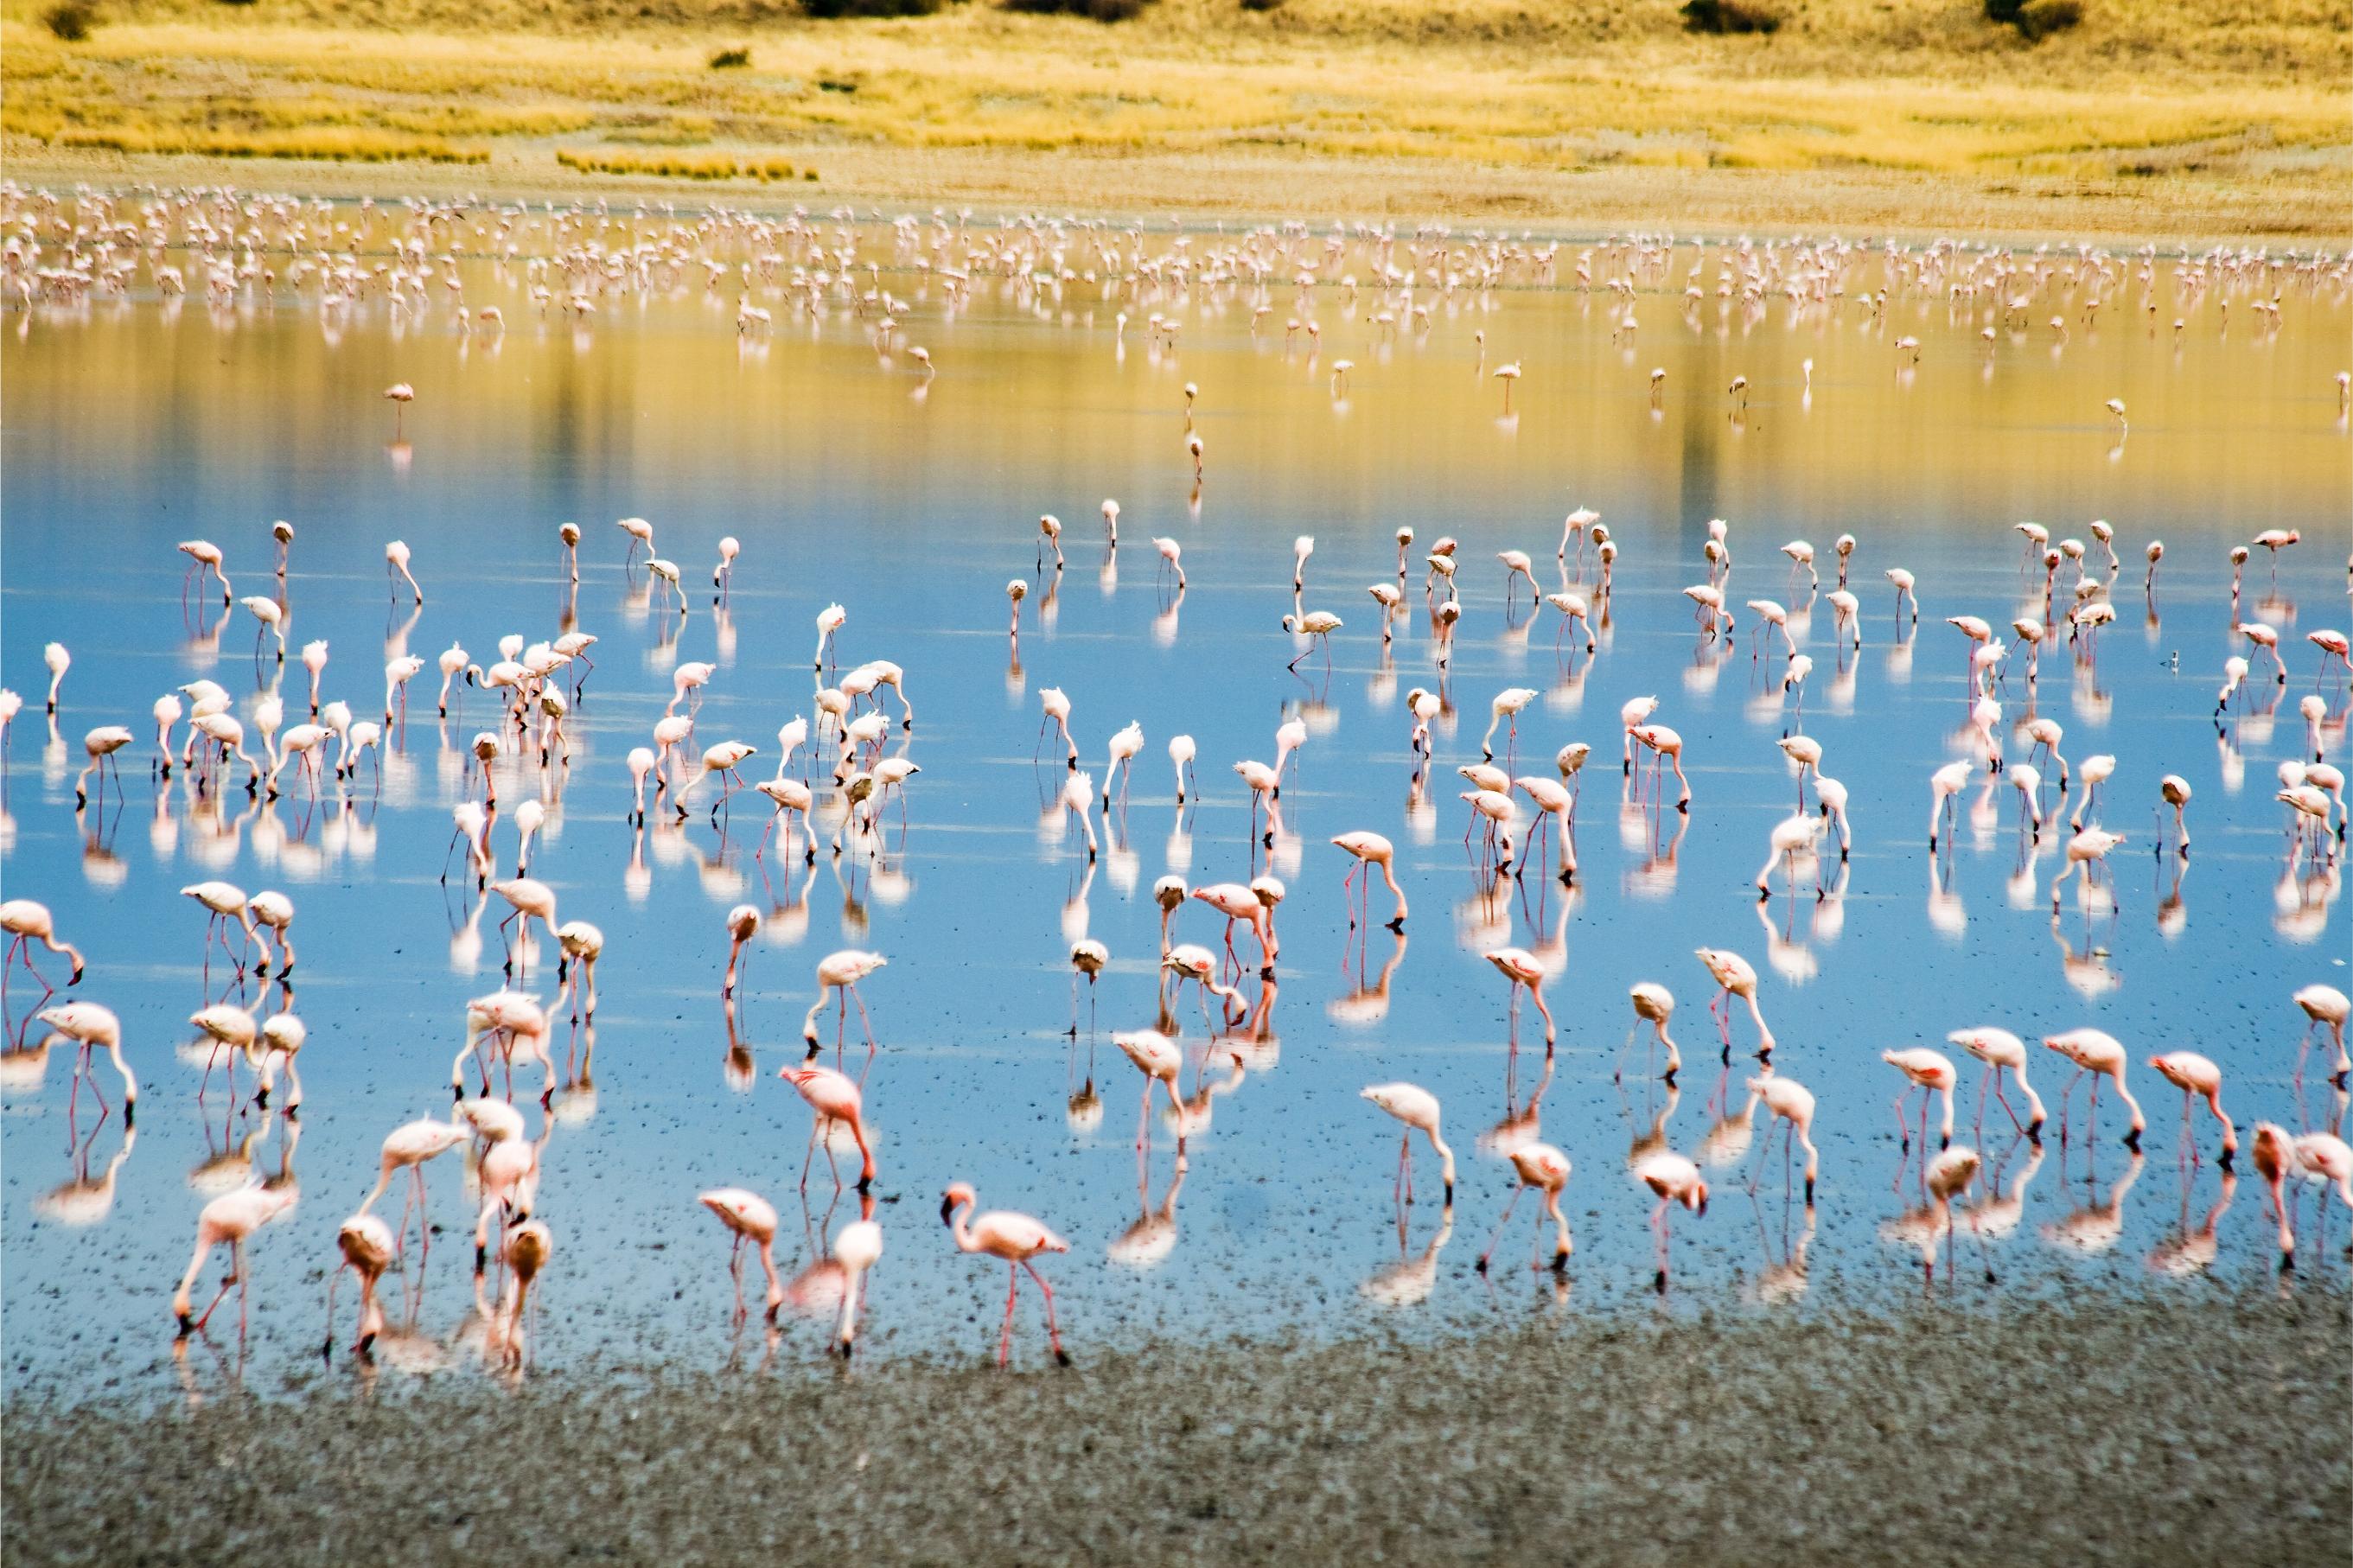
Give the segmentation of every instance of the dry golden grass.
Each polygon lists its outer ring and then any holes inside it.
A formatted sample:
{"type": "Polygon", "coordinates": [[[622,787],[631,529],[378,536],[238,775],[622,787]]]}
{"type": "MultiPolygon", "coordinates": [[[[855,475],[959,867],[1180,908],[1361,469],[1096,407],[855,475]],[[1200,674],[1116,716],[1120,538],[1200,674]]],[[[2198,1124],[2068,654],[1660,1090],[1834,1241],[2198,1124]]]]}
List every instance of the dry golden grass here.
{"type": "Polygon", "coordinates": [[[791,163],[780,158],[736,155],[725,153],[650,153],[624,148],[563,149],[554,153],[557,165],[583,173],[700,181],[751,179],[765,183],[817,177],[815,171],[798,172],[791,163]]]}
{"type": "MultiPolygon", "coordinates": [[[[1293,0],[1274,13],[1246,13],[1232,0],[1162,0],[1127,25],[1021,16],[967,2],[924,19],[814,24],[778,0],[578,0],[552,19],[542,0],[288,0],[265,15],[201,0],[114,0],[88,41],[64,45],[37,26],[32,0],[0,0],[0,126],[15,161],[79,147],[303,157],[487,158],[510,170],[552,166],[631,178],[759,179],[769,163],[870,168],[871,150],[965,153],[993,166],[1050,153],[1063,162],[1209,160],[1214,176],[1188,205],[1228,209],[1217,160],[1279,160],[1301,171],[1392,164],[1403,177],[1450,168],[1537,183],[1620,169],[1892,174],[1961,198],[2053,183],[2146,206],[2145,227],[2252,197],[2274,232],[2343,231],[2353,113],[2341,86],[2353,68],[2348,0],[2091,0],[2084,26],[2030,47],[1956,0],[1783,0],[1789,24],[1771,38],[1689,37],[1669,0],[1611,6],[1601,0],[1293,0]],[[749,67],[711,69],[714,47],[748,45],[749,67]]],[[[1092,202],[1127,205],[1113,174],[1092,202]]]]}

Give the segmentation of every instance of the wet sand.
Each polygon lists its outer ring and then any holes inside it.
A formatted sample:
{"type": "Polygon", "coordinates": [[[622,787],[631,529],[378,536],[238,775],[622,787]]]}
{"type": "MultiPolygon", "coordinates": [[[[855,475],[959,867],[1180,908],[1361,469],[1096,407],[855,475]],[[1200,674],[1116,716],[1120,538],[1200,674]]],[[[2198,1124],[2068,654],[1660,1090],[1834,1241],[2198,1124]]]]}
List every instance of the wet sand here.
{"type": "Polygon", "coordinates": [[[214,1397],[199,1410],[18,1399],[7,1420],[5,1553],[10,1563],[413,1563],[557,1560],[927,1563],[1165,1562],[2280,1563],[2344,1562],[2353,1509],[2348,1444],[2348,1297],[2307,1279],[2288,1296],[2189,1285],[2178,1296],[1918,1309],[1903,1319],[1818,1306],[1802,1319],[1543,1320],[1453,1342],[1171,1348],[1005,1375],[991,1366],[868,1363],[852,1373],[793,1363],[812,1350],[806,1330],[786,1338],[768,1374],[611,1371],[539,1377],[515,1392],[472,1375],[382,1383],[363,1397],[343,1363],[296,1400],[214,1397]]]}

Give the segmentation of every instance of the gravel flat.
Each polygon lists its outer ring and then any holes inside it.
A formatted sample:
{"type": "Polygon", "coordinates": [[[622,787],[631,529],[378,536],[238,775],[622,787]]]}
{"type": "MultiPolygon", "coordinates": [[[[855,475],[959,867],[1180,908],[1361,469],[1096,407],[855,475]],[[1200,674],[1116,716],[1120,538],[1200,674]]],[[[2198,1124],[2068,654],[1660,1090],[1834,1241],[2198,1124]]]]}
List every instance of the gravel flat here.
{"type": "Polygon", "coordinates": [[[1905,1318],[1819,1307],[1802,1317],[1537,1321],[1451,1342],[1167,1347],[1056,1371],[873,1362],[850,1372],[780,1363],[766,1373],[576,1372],[510,1388],[477,1375],[359,1384],[341,1369],[299,1398],[214,1397],[196,1409],[16,1400],[7,1417],[5,1554],[12,1564],[767,1561],[890,1563],[2343,1563],[2353,1531],[2347,1298],[2307,1283],[2297,1292],[1922,1308],[1905,1318]]]}

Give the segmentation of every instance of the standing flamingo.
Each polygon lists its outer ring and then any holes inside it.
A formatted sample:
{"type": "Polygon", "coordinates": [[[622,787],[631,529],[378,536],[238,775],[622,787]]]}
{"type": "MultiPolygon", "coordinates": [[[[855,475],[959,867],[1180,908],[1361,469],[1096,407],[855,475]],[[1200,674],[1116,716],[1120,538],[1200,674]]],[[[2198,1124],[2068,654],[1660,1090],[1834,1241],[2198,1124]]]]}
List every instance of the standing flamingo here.
{"type": "Polygon", "coordinates": [[[1026,1270],[1043,1294],[1054,1357],[1060,1365],[1072,1364],[1060,1340],[1052,1291],[1034,1268],[1033,1258],[1042,1253],[1068,1253],[1069,1243],[1032,1217],[1008,1210],[981,1213],[967,1225],[964,1211],[975,1207],[977,1199],[972,1185],[957,1181],[944,1191],[940,1211],[943,1223],[950,1226],[959,1251],[987,1254],[1006,1260],[1008,1266],[1008,1291],[998,1359],[1000,1366],[1006,1364],[1009,1356],[1019,1271],[1026,1270]]]}

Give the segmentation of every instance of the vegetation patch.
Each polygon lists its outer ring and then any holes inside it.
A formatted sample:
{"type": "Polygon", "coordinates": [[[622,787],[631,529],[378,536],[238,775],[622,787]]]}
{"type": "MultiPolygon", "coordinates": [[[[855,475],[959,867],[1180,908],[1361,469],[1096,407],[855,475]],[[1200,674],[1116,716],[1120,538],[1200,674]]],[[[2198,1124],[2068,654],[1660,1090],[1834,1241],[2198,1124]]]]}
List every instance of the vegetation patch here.
{"type": "MultiPolygon", "coordinates": [[[[1785,22],[1780,13],[1754,0],[1686,0],[1680,12],[1686,31],[1715,35],[1751,34],[1771,35],[1778,32],[1785,22]]],[[[1988,0],[1989,5],[2003,3],[2007,0],[1988,0]]]]}
{"type": "Polygon", "coordinates": [[[95,24],[95,7],[86,0],[63,0],[42,12],[42,23],[55,37],[66,42],[79,42],[87,39],[95,24]]]}
{"type": "Polygon", "coordinates": [[[798,170],[787,160],[778,157],[713,151],[699,153],[639,151],[623,148],[559,149],[555,156],[561,166],[589,174],[706,181],[752,178],[765,184],[802,179],[814,182],[818,177],[815,170],[798,170]]]}
{"type": "Polygon", "coordinates": [[[1106,24],[1132,20],[1143,13],[1150,0],[1003,0],[1004,9],[1035,15],[1066,15],[1082,16],[1106,24]]]}
{"type": "Polygon", "coordinates": [[[2084,19],[2084,11],[2080,0],[1983,0],[1983,12],[1989,22],[2012,27],[2021,37],[2031,43],[2078,27],[2084,19]]]}

